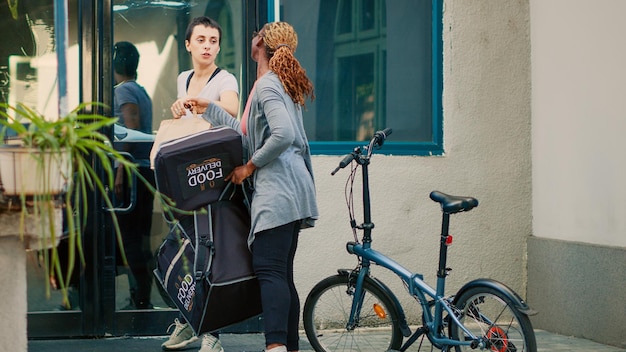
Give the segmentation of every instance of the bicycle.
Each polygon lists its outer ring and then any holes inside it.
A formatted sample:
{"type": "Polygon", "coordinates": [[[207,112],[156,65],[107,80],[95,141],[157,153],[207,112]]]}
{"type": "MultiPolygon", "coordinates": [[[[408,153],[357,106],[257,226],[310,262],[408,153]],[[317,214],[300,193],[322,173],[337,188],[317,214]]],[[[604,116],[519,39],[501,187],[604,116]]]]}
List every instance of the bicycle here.
{"type": "Polygon", "coordinates": [[[351,225],[355,240],[347,243],[347,253],[357,256],[358,264],[355,269],[339,269],[337,274],[324,279],[313,287],[306,299],[303,311],[303,322],[306,336],[316,352],[361,351],[405,351],[421,337],[418,351],[423,347],[424,335],[430,342],[430,350],[437,349],[444,351],[463,351],[471,349],[497,351],[537,352],[536,340],[529,316],[535,313],[518,294],[502,283],[491,279],[478,279],[468,282],[454,296],[445,296],[445,280],[451,269],[446,266],[448,246],[452,243],[452,237],[448,234],[450,215],[469,211],[478,206],[478,200],[472,197],[455,196],[436,191],[430,192],[430,198],[439,204],[443,213],[436,287],[429,286],[420,274],[412,272],[389,257],[372,248],[372,229],[368,168],[373,150],[381,147],[393,130],[385,129],[376,133],[367,146],[356,146],[351,153],[346,155],[331,174],[335,175],[339,170],[352,165],[345,187],[351,225]],[[416,299],[422,310],[422,325],[413,332],[408,324],[401,303],[388,286],[370,274],[370,264],[376,264],[391,271],[401,279],[410,294],[416,299]],[[362,171],[363,224],[359,225],[355,221],[352,189],[359,165],[362,171]],[[356,230],[363,231],[360,242],[356,230]],[[385,346],[380,346],[381,336],[385,346]]]}

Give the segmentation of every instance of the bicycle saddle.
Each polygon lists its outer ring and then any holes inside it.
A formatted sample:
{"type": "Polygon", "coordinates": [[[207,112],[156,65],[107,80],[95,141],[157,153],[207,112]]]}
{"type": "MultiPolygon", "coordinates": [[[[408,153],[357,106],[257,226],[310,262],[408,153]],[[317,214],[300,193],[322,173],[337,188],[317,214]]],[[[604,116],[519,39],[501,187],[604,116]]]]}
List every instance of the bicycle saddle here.
{"type": "Polygon", "coordinates": [[[430,194],[430,198],[434,201],[440,203],[443,211],[446,213],[452,214],[464,211],[468,211],[479,205],[478,204],[478,200],[472,197],[458,196],[449,195],[438,191],[432,191],[430,194]]]}

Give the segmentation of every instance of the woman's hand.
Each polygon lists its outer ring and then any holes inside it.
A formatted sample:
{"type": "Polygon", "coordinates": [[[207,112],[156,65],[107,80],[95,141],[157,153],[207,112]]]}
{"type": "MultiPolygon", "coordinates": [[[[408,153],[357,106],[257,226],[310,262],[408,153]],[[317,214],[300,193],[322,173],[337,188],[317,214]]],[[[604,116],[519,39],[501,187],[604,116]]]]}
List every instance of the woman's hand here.
{"type": "Polygon", "coordinates": [[[178,119],[186,115],[185,99],[178,99],[172,104],[171,109],[171,111],[174,119],[178,119]]]}
{"type": "Polygon", "coordinates": [[[187,98],[183,103],[184,108],[189,110],[197,114],[203,114],[206,110],[210,103],[210,101],[206,99],[200,98],[187,98]]]}
{"type": "Polygon", "coordinates": [[[252,175],[256,169],[256,167],[250,160],[244,165],[236,167],[226,178],[225,181],[230,181],[238,185],[242,184],[244,180],[252,175]]]}

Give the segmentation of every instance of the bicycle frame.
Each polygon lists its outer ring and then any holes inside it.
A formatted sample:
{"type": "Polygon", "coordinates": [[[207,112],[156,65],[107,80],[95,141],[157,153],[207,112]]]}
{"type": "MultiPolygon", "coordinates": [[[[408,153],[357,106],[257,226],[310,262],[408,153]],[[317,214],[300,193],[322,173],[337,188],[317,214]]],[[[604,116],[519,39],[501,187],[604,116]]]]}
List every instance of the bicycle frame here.
{"type": "MultiPolygon", "coordinates": [[[[363,293],[362,287],[366,277],[369,276],[371,263],[381,266],[393,272],[407,284],[409,293],[416,297],[423,310],[424,314],[425,325],[428,330],[433,332],[429,337],[433,343],[452,346],[463,345],[469,345],[478,339],[460,323],[453,310],[448,299],[438,292],[442,289],[444,280],[438,279],[437,291],[423,281],[423,276],[420,274],[413,273],[395,261],[381,253],[362,244],[351,242],[347,246],[348,253],[358,256],[360,259],[361,267],[355,282],[355,288],[354,297],[361,297],[363,293]],[[452,340],[444,336],[440,333],[443,322],[443,313],[445,309],[449,317],[454,320],[469,337],[469,341],[462,341],[452,340]],[[427,296],[435,300],[434,315],[430,309],[427,296]]],[[[356,326],[355,317],[359,315],[361,299],[354,299],[349,319],[348,330],[356,326]]],[[[407,346],[414,342],[416,338],[425,333],[427,330],[418,330],[407,346]]]]}
{"type": "Polygon", "coordinates": [[[529,317],[535,313],[511,288],[495,280],[485,278],[472,280],[466,283],[453,295],[445,295],[445,282],[450,270],[446,267],[449,245],[453,242],[449,233],[450,215],[470,210],[478,206],[478,201],[475,197],[456,196],[437,191],[430,192],[430,198],[441,206],[442,217],[436,285],[432,286],[426,283],[422,274],[412,272],[388,256],[372,248],[372,233],[374,226],[371,215],[369,176],[369,166],[373,149],[381,147],[392,130],[387,128],[375,133],[369,145],[357,147],[342,159],[331,175],[351,164],[351,170],[345,189],[345,194],[354,240],[346,244],[347,252],[357,257],[358,263],[355,269],[339,269],[338,274],[325,278],[313,287],[304,305],[303,318],[306,335],[316,351],[349,351],[360,350],[362,346],[371,349],[374,344],[369,333],[369,328],[381,327],[380,331],[386,335],[387,350],[405,351],[419,339],[421,349],[423,338],[427,337],[432,347],[443,351],[476,349],[504,351],[518,351],[519,345],[524,352],[537,352],[536,340],[529,317]],[[408,325],[402,305],[391,289],[380,280],[371,275],[372,264],[379,265],[393,273],[402,280],[411,296],[416,299],[422,310],[422,325],[412,332],[408,325]],[[357,224],[354,201],[354,184],[360,166],[362,174],[362,205],[363,223],[357,224]]]}
{"type": "Polygon", "coordinates": [[[363,222],[360,226],[353,223],[353,227],[363,230],[362,243],[350,242],[346,245],[348,252],[359,257],[360,269],[356,279],[354,297],[348,323],[346,329],[353,329],[358,323],[355,317],[359,316],[363,293],[363,285],[365,278],[369,276],[371,263],[381,266],[393,272],[406,283],[410,294],[416,297],[423,310],[425,327],[419,328],[401,349],[405,351],[421,334],[427,334],[432,343],[440,345],[455,346],[477,344],[481,344],[480,339],[470,332],[458,319],[448,299],[444,297],[445,289],[445,279],[448,269],[446,269],[447,255],[449,219],[450,214],[444,212],[443,216],[436,290],[424,282],[421,274],[414,273],[407,269],[397,262],[383,254],[371,248],[371,235],[374,225],[371,220],[371,210],[368,167],[372,151],[371,142],[365,156],[357,148],[350,156],[361,166],[362,172],[363,222]],[[453,340],[442,335],[444,309],[448,315],[470,338],[466,341],[453,340]],[[427,296],[435,301],[434,313],[431,313],[427,296]]]}

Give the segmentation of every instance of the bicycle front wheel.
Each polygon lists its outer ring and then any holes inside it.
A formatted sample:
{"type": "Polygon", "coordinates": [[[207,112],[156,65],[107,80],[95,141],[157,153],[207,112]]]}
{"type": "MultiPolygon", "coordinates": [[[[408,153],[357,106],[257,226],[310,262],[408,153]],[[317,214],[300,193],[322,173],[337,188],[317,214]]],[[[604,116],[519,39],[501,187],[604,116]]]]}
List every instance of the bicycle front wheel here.
{"type": "MultiPolygon", "coordinates": [[[[475,336],[482,339],[486,345],[485,350],[497,352],[537,352],[535,335],[530,321],[527,315],[517,310],[509,298],[501,292],[490,287],[480,286],[468,290],[458,297],[456,307],[458,311],[457,315],[461,323],[475,336]]],[[[470,341],[466,333],[457,325],[452,320],[449,326],[451,339],[470,341]]],[[[456,352],[473,350],[470,346],[456,346],[456,352]]]]}
{"type": "Polygon", "coordinates": [[[335,275],[327,278],[318,283],[310,292],[305,302],[303,314],[303,321],[306,334],[308,339],[315,351],[320,352],[377,351],[386,351],[392,349],[399,349],[402,342],[402,336],[399,326],[399,314],[392,300],[387,293],[369,279],[365,280],[363,288],[364,292],[361,311],[356,318],[355,327],[348,327],[348,322],[354,297],[354,285],[347,275],[335,275]]]}

